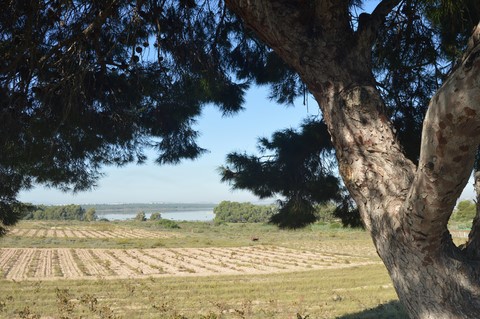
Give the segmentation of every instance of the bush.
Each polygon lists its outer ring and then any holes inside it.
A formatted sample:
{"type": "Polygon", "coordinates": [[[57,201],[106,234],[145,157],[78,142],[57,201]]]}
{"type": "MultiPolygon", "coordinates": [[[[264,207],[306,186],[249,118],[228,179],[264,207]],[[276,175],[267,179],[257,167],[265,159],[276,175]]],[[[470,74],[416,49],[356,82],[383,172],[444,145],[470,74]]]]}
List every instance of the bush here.
{"type": "Polygon", "coordinates": [[[157,221],[162,219],[161,214],[158,212],[154,213],[152,213],[150,217],[150,221],[157,221]]]}
{"type": "Polygon", "coordinates": [[[476,205],[473,201],[467,200],[463,200],[458,203],[457,207],[454,211],[452,215],[451,219],[456,222],[471,222],[474,218],[476,214],[476,205]]]}
{"type": "Polygon", "coordinates": [[[136,221],[140,221],[142,222],[147,220],[146,217],[145,212],[141,211],[142,212],[138,212],[134,219],[136,221]]]}
{"type": "Polygon", "coordinates": [[[244,223],[249,222],[253,223],[258,222],[268,222],[273,214],[277,211],[277,207],[273,205],[254,205],[248,202],[243,203],[237,202],[223,201],[214,208],[215,219],[214,220],[216,224],[223,222],[240,223],[244,223]]]}
{"type": "Polygon", "coordinates": [[[177,223],[171,220],[166,219],[162,219],[157,222],[157,225],[161,226],[162,228],[175,229],[179,229],[180,227],[177,223]]]}
{"type": "Polygon", "coordinates": [[[86,212],[84,218],[85,221],[90,221],[88,222],[96,221],[97,219],[96,211],[95,208],[89,208],[86,212]]]}

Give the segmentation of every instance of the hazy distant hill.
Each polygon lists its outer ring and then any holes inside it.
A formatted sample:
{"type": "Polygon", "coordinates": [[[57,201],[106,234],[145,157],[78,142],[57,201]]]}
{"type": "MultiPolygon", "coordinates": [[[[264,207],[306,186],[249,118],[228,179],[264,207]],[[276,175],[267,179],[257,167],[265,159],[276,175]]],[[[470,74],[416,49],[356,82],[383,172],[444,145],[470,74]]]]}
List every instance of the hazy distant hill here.
{"type": "Polygon", "coordinates": [[[191,203],[155,203],[153,204],[133,203],[131,204],[97,204],[81,205],[86,209],[91,207],[95,208],[97,214],[133,214],[142,211],[146,213],[163,212],[175,212],[198,211],[205,211],[212,210],[217,204],[209,203],[205,204],[191,203]]]}

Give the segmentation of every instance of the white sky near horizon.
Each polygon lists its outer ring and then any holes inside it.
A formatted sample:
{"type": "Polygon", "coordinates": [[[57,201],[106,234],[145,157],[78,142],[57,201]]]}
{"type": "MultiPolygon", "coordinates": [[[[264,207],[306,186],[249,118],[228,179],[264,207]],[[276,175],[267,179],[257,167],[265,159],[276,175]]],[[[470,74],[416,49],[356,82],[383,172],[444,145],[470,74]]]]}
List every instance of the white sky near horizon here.
{"type": "MultiPolygon", "coordinates": [[[[108,167],[103,169],[105,176],[98,181],[98,186],[92,190],[73,194],[38,186],[28,191],[22,191],[17,198],[21,201],[36,204],[59,205],[70,204],[133,203],[217,203],[223,200],[260,202],[258,198],[247,191],[232,190],[228,184],[221,183],[217,168],[225,163],[225,158],[228,153],[235,151],[251,153],[255,153],[257,139],[261,137],[270,137],[274,131],[287,128],[297,128],[305,117],[320,114],[316,102],[310,97],[307,106],[303,105],[303,99],[299,99],[294,106],[287,107],[268,100],[268,87],[253,87],[246,94],[245,110],[231,117],[223,117],[217,108],[210,105],[204,108],[202,115],[197,122],[196,128],[201,133],[197,143],[210,151],[194,161],[182,161],[178,166],[166,165],[160,166],[154,163],[155,154],[150,151],[147,163],[142,165],[131,164],[120,168],[108,167]]],[[[474,195],[472,178],[470,180],[460,199],[473,199],[474,195]]],[[[371,12],[378,1],[365,1],[365,11],[371,12]]],[[[274,202],[274,198],[262,202],[274,202]]]]}

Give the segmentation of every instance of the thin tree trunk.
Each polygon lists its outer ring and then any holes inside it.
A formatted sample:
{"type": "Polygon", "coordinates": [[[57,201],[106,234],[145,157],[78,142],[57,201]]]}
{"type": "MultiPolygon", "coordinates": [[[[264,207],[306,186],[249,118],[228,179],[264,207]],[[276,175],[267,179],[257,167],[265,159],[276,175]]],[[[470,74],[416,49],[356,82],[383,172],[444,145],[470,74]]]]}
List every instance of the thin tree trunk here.
{"type": "Polygon", "coordinates": [[[372,237],[378,253],[388,270],[400,300],[411,318],[432,319],[480,318],[480,265],[478,259],[477,236],[474,231],[469,254],[455,246],[446,227],[457,199],[467,182],[472,168],[475,151],[480,140],[480,24],[474,33],[463,61],[432,100],[424,122],[420,160],[417,168],[406,158],[384,113],[384,104],[377,89],[371,72],[370,49],[381,19],[400,1],[382,1],[372,14],[367,25],[359,25],[357,33],[348,26],[348,0],[317,0],[311,8],[291,1],[227,0],[227,5],[239,15],[253,31],[298,72],[318,102],[332,137],[341,175],[351,195],[357,204],[363,220],[372,237]],[[305,23],[305,13],[316,23],[305,23]],[[321,33],[311,33],[317,25],[321,27],[321,33]]]}

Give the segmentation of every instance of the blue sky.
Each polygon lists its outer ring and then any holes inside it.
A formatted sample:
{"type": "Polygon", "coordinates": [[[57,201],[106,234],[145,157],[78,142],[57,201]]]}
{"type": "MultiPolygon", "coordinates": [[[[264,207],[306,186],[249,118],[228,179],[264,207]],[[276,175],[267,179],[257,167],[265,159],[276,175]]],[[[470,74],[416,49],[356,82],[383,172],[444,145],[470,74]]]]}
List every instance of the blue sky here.
{"type": "Polygon", "coordinates": [[[308,107],[303,104],[303,99],[298,100],[293,107],[281,105],[268,100],[268,87],[254,87],[247,91],[245,109],[235,116],[223,117],[216,107],[209,105],[204,108],[202,115],[198,120],[196,127],[202,134],[198,140],[200,146],[211,151],[194,161],[184,161],[178,165],[158,165],[154,163],[155,155],[152,151],[146,165],[129,165],[121,168],[107,167],[103,170],[106,176],[99,180],[98,187],[90,191],[73,194],[39,186],[29,191],[21,192],[19,197],[21,201],[39,204],[56,204],[123,203],[182,202],[198,202],[217,203],[223,200],[259,202],[258,198],[246,191],[232,191],[228,184],[221,183],[217,168],[223,164],[228,153],[234,151],[256,152],[256,142],[259,137],[269,137],[276,130],[298,126],[306,116],[318,115],[318,107],[314,101],[310,99],[308,107]]]}
{"type": "MultiPolygon", "coordinates": [[[[103,170],[106,176],[99,180],[98,187],[90,191],[73,194],[39,186],[31,190],[20,193],[19,200],[36,204],[57,204],[124,203],[181,202],[188,203],[217,203],[223,200],[259,202],[259,199],[247,191],[231,190],[228,184],[221,183],[217,168],[223,164],[227,153],[234,151],[245,151],[250,154],[256,151],[256,142],[259,137],[270,137],[275,130],[298,127],[304,118],[319,113],[317,104],[310,97],[308,107],[303,105],[303,99],[298,100],[294,106],[287,107],[268,100],[268,89],[264,87],[254,87],[249,90],[246,97],[245,110],[232,117],[222,117],[221,113],[213,106],[207,106],[198,120],[197,129],[202,133],[198,140],[200,146],[211,151],[194,161],[185,161],[175,166],[168,165],[160,166],[153,163],[155,153],[152,153],[146,165],[130,165],[120,168],[108,167],[103,170]]],[[[470,180],[461,198],[466,199],[474,199],[473,181],[470,180]]],[[[378,1],[365,1],[365,11],[371,12],[378,1]]]]}

